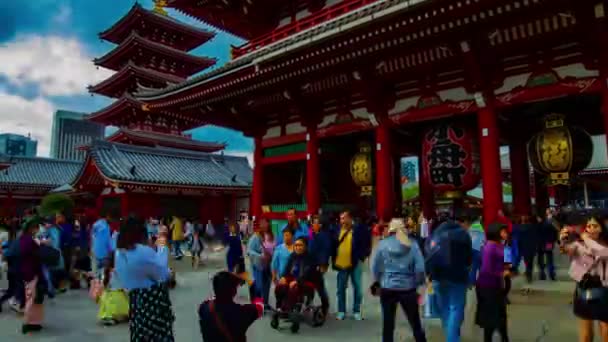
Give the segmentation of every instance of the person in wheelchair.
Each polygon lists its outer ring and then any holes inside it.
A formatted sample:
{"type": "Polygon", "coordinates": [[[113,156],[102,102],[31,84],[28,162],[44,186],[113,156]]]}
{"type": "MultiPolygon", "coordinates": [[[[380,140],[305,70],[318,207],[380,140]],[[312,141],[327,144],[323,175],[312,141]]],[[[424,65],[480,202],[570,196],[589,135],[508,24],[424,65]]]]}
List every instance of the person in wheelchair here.
{"type": "Polygon", "coordinates": [[[296,333],[299,328],[299,322],[304,312],[309,311],[313,311],[313,325],[318,326],[324,322],[324,317],[322,308],[314,308],[311,306],[319,279],[322,276],[318,269],[316,258],[307,251],[307,238],[298,238],[294,244],[294,252],[290,255],[289,260],[275,290],[276,301],[282,305],[277,308],[278,312],[273,317],[272,327],[278,328],[278,320],[280,316],[289,318],[292,324],[291,330],[296,333]]]}

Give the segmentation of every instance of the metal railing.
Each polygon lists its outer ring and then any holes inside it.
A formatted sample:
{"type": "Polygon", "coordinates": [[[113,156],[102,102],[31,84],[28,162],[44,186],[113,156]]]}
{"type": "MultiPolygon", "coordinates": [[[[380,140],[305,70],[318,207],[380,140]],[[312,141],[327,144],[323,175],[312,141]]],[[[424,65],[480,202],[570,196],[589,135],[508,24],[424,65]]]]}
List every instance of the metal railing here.
{"type": "Polygon", "coordinates": [[[327,7],[301,19],[280,27],[260,37],[253,39],[241,46],[232,48],[232,58],[237,58],[262,48],[287,37],[315,26],[322,23],[369,4],[379,1],[380,0],[344,0],[332,6],[327,7]]]}

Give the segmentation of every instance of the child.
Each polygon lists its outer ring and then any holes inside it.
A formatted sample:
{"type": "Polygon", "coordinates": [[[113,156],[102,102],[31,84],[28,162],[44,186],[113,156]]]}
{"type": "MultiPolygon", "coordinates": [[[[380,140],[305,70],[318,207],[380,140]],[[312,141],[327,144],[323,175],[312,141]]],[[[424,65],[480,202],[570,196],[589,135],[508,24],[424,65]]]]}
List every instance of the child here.
{"type": "Polygon", "coordinates": [[[170,278],[165,280],[168,287],[172,289],[176,287],[176,275],[174,269],[170,267],[170,259],[171,261],[170,254],[168,244],[168,238],[169,234],[168,230],[160,229],[158,238],[156,241],[155,246],[157,251],[158,257],[163,259],[167,266],[170,270],[170,278]]]}
{"type": "Polygon", "coordinates": [[[192,233],[192,242],[190,250],[191,251],[192,259],[192,268],[197,270],[200,262],[201,253],[203,252],[204,247],[201,235],[200,230],[199,230],[195,228],[192,233]]]}
{"type": "Polygon", "coordinates": [[[106,326],[115,325],[119,323],[128,321],[129,315],[129,300],[124,290],[122,289],[114,270],[114,258],[111,257],[108,267],[105,268],[102,281],[103,283],[103,291],[101,295],[98,299],[99,307],[98,318],[101,323],[106,326]]]}
{"type": "Polygon", "coordinates": [[[238,232],[235,225],[232,223],[229,227],[229,232],[226,234],[224,243],[228,249],[226,259],[227,257],[227,266],[229,272],[235,272],[237,265],[242,265],[241,269],[245,270],[244,264],[244,260],[242,242],[242,233],[238,232]]]}

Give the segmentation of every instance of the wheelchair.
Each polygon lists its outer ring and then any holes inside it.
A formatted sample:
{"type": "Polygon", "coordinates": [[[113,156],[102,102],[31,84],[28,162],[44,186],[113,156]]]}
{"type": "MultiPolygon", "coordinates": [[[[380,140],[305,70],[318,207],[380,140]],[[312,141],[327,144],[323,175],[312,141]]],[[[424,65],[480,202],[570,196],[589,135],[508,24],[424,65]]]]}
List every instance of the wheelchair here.
{"type": "MultiPolygon", "coordinates": [[[[298,297],[296,303],[290,307],[284,304],[282,308],[277,307],[273,312],[270,325],[273,329],[278,330],[280,329],[281,322],[287,322],[291,324],[289,329],[293,334],[298,333],[302,322],[305,322],[313,327],[320,327],[326,322],[326,316],[321,305],[313,305],[316,288],[314,284],[310,282],[306,282],[303,289],[299,289],[298,297]]],[[[285,301],[289,299],[284,298],[285,301]]]]}

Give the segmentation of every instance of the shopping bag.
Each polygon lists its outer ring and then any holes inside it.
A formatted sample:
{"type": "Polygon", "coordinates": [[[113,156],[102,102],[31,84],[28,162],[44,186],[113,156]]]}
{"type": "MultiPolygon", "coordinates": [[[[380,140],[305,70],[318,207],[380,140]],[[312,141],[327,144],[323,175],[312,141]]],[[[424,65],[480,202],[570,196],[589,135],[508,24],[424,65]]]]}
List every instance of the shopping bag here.
{"type": "Polygon", "coordinates": [[[107,320],[124,321],[128,319],[129,315],[129,300],[124,290],[104,290],[99,301],[99,305],[98,320],[107,320]]]}

